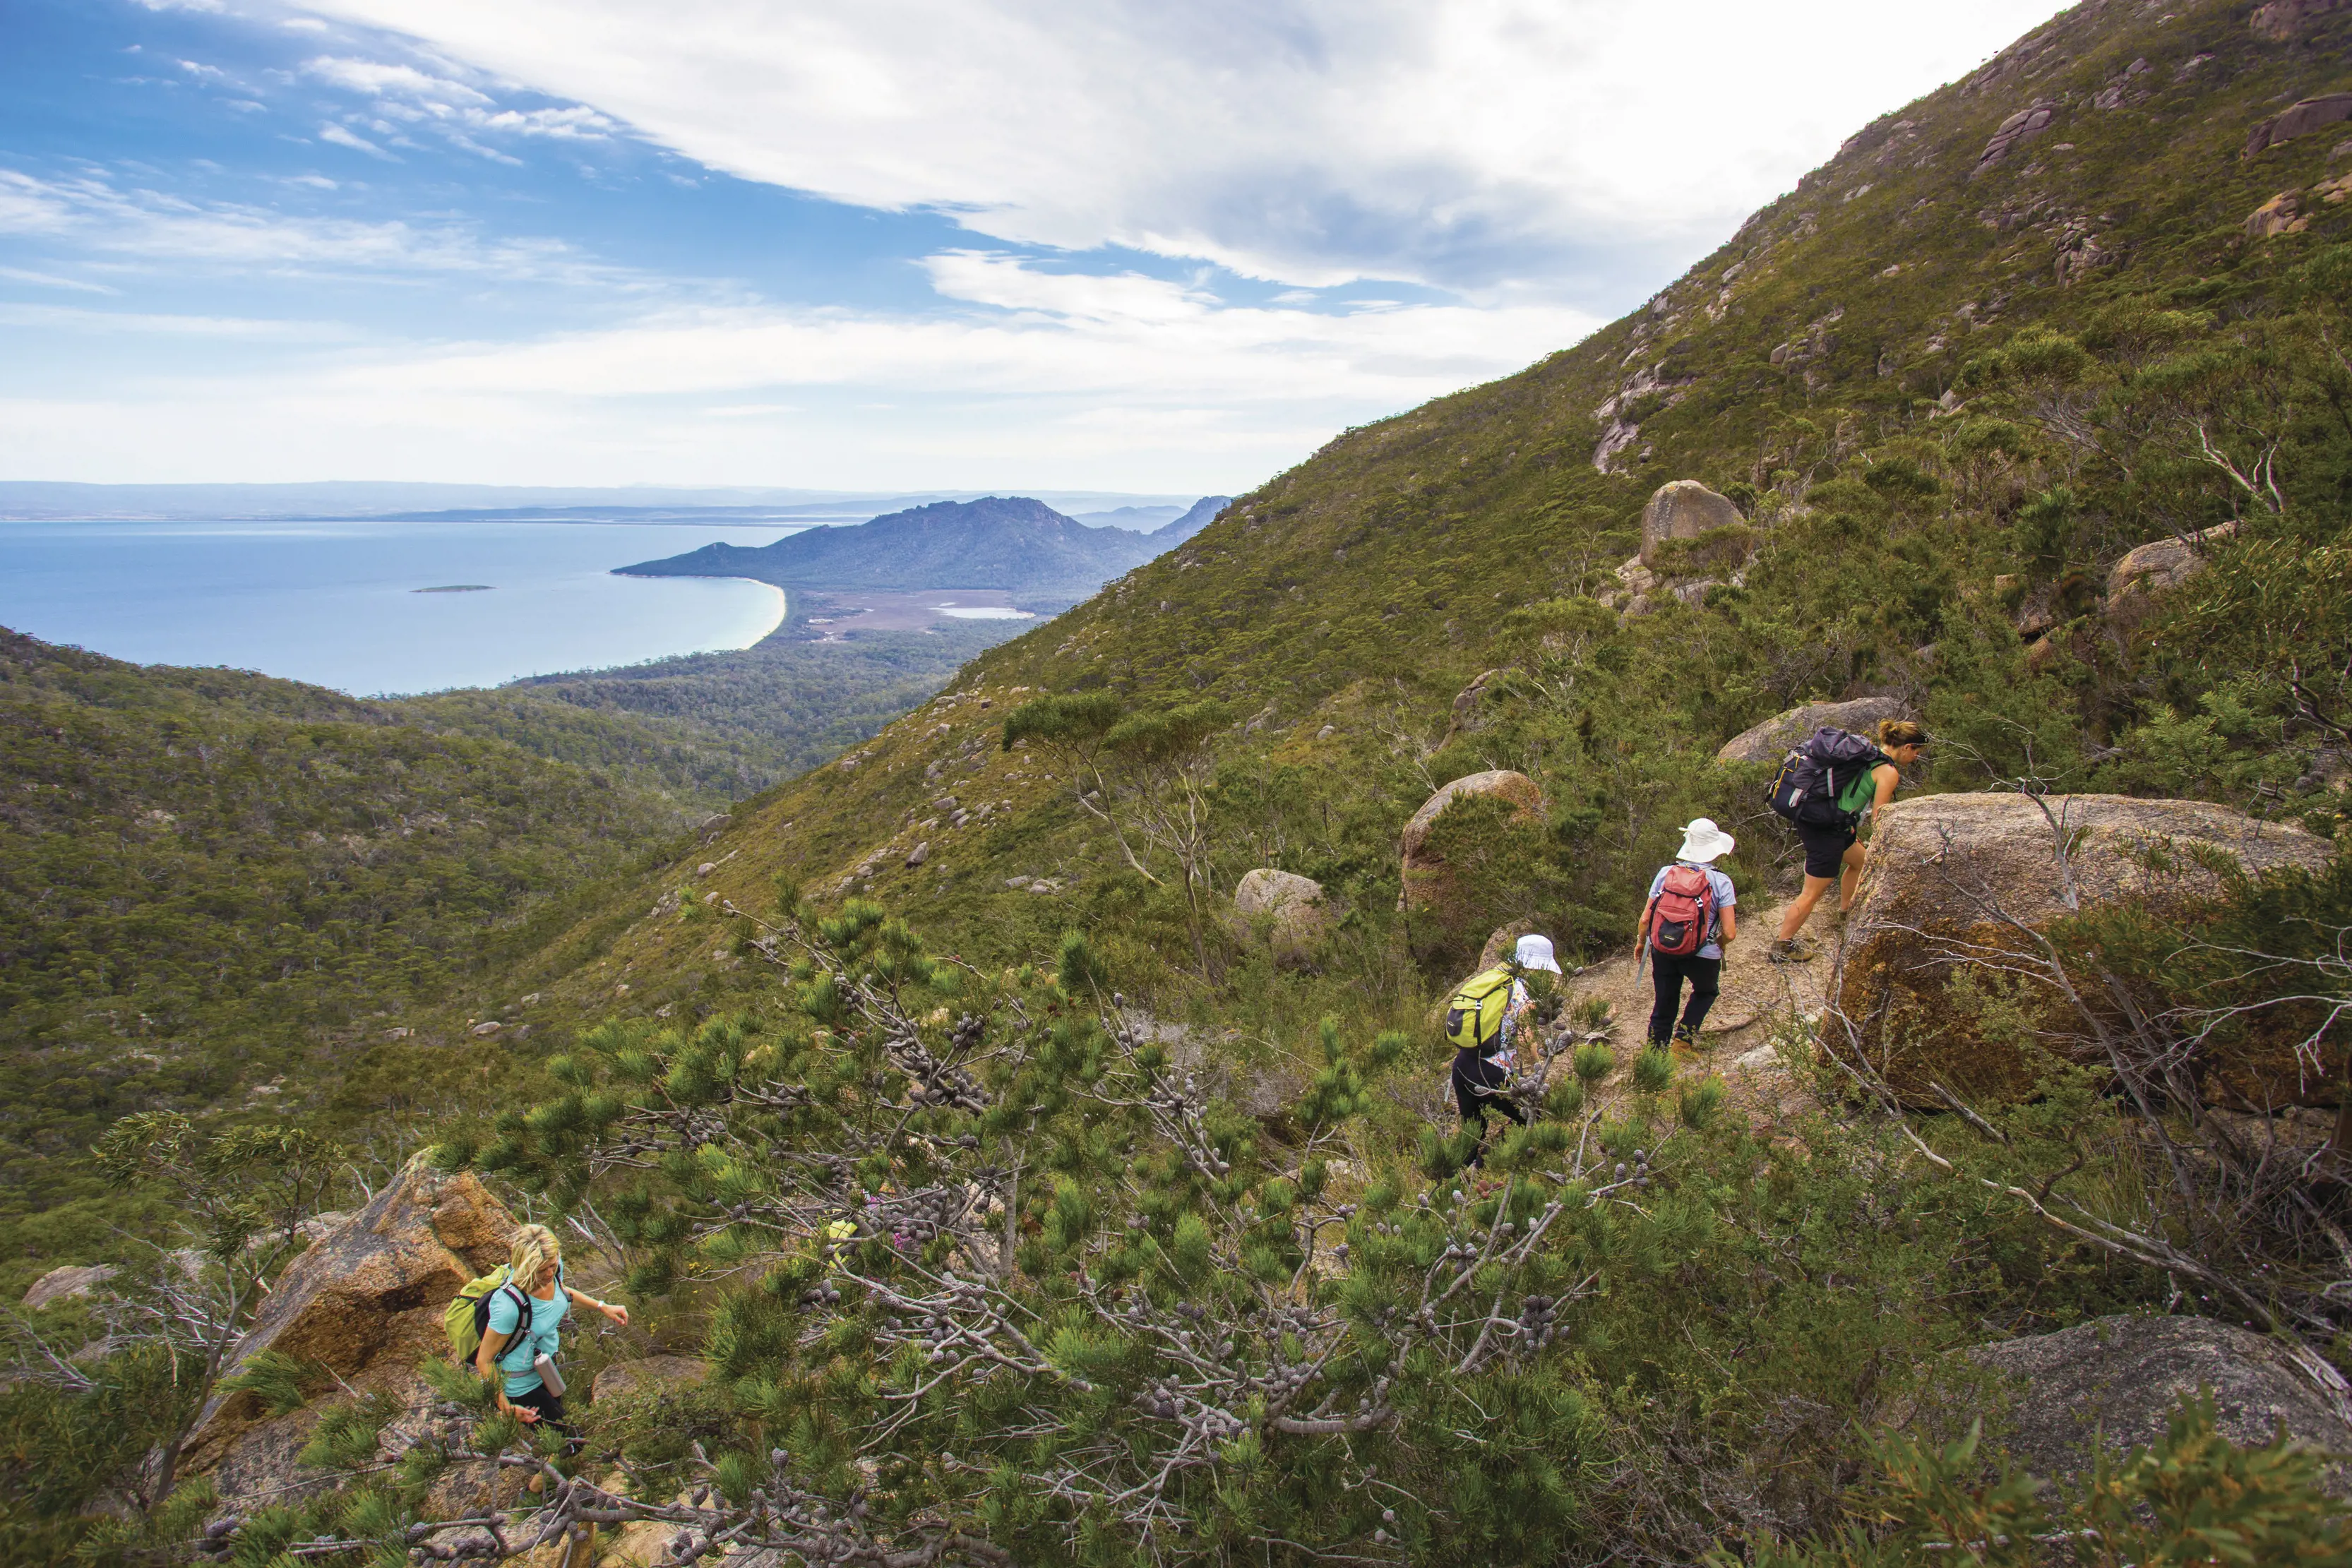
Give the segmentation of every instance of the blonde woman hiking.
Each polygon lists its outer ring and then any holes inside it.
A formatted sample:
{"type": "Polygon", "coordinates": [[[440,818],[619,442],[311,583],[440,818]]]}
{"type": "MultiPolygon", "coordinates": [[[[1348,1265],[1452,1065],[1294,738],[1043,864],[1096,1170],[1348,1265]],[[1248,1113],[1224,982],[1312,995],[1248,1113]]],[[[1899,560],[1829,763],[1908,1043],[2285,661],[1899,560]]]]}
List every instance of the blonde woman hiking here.
{"type": "MultiPolygon", "coordinates": [[[[560,1327],[574,1306],[596,1310],[616,1325],[625,1326],[629,1320],[626,1307],[601,1301],[563,1283],[559,1239],[546,1227],[533,1224],[521,1227],[515,1234],[509,1260],[509,1281],[491,1296],[487,1328],[475,1358],[476,1368],[486,1380],[498,1372],[497,1407],[530,1426],[543,1422],[570,1437],[560,1376],[555,1388],[550,1388],[537,1361],[543,1355],[551,1365],[560,1350],[560,1327]]],[[[540,1490],[541,1478],[534,1475],[530,1490],[540,1490]]],[[[567,1451],[576,1451],[580,1444],[574,1439],[567,1451]]]]}

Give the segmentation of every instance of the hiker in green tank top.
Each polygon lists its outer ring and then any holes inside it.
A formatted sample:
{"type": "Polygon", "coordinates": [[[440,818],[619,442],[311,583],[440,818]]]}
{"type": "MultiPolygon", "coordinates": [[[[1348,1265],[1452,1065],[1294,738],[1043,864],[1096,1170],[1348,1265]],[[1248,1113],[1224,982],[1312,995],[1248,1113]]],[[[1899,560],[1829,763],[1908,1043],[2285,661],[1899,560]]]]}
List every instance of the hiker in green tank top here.
{"type": "Polygon", "coordinates": [[[1928,738],[1922,726],[1909,720],[1887,719],[1877,725],[1875,741],[1886,758],[1868,773],[1869,787],[1852,801],[1839,800],[1848,813],[1839,821],[1823,824],[1801,821],[1796,826],[1805,854],[1803,890],[1784,912],[1768,956],[1773,963],[1802,963],[1814,955],[1797,940],[1800,930],[1832,882],[1840,886],[1839,916],[1843,917],[1853,905],[1867,855],[1859,835],[1862,824],[1893,800],[1901,781],[1901,770],[1922,757],[1928,738]]]}

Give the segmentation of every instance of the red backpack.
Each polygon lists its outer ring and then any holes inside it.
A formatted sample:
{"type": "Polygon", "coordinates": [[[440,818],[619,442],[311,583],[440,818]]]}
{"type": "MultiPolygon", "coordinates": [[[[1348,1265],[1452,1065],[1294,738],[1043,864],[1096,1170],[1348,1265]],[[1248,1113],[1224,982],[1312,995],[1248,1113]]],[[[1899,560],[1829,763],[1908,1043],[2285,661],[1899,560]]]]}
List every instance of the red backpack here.
{"type": "Polygon", "coordinates": [[[1678,864],[1668,869],[1654,903],[1651,929],[1651,943],[1655,952],[1664,956],[1682,956],[1696,955],[1708,940],[1714,925],[1716,900],[1711,880],[1704,867],[1678,864]]]}

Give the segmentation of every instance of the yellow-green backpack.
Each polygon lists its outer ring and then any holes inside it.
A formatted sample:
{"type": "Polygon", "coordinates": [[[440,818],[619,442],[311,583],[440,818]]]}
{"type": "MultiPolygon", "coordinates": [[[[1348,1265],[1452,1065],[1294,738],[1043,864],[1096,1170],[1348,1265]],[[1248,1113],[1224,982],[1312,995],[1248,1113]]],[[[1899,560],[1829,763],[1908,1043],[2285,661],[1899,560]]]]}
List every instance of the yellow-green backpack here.
{"type": "MultiPolygon", "coordinates": [[[[497,1291],[509,1283],[510,1270],[502,1264],[487,1274],[467,1281],[444,1311],[444,1329],[455,1360],[463,1365],[471,1364],[487,1333],[490,1303],[497,1291]]],[[[515,1293],[521,1309],[523,1325],[530,1322],[530,1307],[519,1290],[515,1293]]]]}
{"type": "Polygon", "coordinates": [[[1475,975],[1459,986],[1449,999],[1445,1019],[1445,1039],[1458,1048],[1487,1055],[1500,1041],[1503,1023],[1511,1004],[1513,985],[1518,975],[1515,966],[1507,962],[1475,975]]]}

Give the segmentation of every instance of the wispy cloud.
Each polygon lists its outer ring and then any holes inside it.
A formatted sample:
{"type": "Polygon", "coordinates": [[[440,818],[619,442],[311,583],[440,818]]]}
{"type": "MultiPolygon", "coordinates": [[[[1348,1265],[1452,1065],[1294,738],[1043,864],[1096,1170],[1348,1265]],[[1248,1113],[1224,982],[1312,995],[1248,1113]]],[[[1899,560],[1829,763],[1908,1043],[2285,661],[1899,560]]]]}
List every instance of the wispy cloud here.
{"type": "Polygon", "coordinates": [[[318,275],[382,274],[472,275],[523,282],[551,282],[627,293],[668,290],[666,281],[596,261],[562,241],[542,238],[487,239],[469,225],[296,216],[253,205],[204,203],[144,188],[123,186],[95,175],[68,180],[47,180],[0,168],[0,237],[17,235],[71,245],[86,254],[185,265],[206,265],[250,276],[255,270],[318,275]]]}
{"type": "Polygon", "coordinates": [[[1495,308],[1424,305],[1345,313],[1225,306],[1184,286],[1132,275],[1110,278],[1045,272],[1016,257],[961,251],[931,258],[930,269],[943,298],[980,308],[940,314],[896,314],[764,307],[667,312],[619,329],[560,336],[530,343],[471,347],[341,372],[341,385],[385,393],[625,398],[703,394],[767,388],[919,388],[924,393],[1111,398],[1137,407],[1205,402],[1227,408],[1304,399],[1397,408],[1518,367],[1545,347],[1578,340],[1598,323],[1577,310],[1541,306],[1495,308]]]}
{"type": "Polygon", "coordinates": [[[115,295],[121,291],[108,286],[86,280],[13,267],[0,266],[0,278],[41,287],[104,295],[115,295]]]}
{"type": "Polygon", "coordinates": [[[517,160],[477,140],[477,136],[516,136],[575,141],[606,140],[618,129],[609,118],[588,107],[575,104],[522,109],[502,106],[495,96],[446,69],[428,69],[415,63],[348,56],[320,56],[301,68],[307,77],[368,98],[373,114],[412,127],[433,127],[466,151],[510,163],[517,160]]]}
{"type": "Polygon", "coordinates": [[[52,465],[104,445],[110,423],[142,431],[142,463],[176,455],[184,473],[286,473],[282,454],[299,450],[321,472],[386,472],[404,465],[480,478],[545,475],[739,483],[814,476],[842,485],[1082,485],[1171,489],[1247,485],[1319,444],[1334,430],[1514,369],[1595,324],[1560,307],[1402,306],[1343,312],[1223,304],[1183,282],[1058,274],[1012,256],[967,251],[930,258],[941,305],[930,312],[758,306],[661,310],[613,329],[553,333],[526,341],[402,347],[366,341],[300,365],[146,378],[133,401],[52,399],[35,415],[0,406],[0,467],[18,445],[52,465]]]}
{"type": "Polygon", "coordinates": [[[942,207],[987,235],[1080,251],[1111,244],[1215,260],[1251,275],[1318,286],[1366,276],[1563,296],[1602,271],[1720,235],[1874,114],[1959,73],[2045,15],[2052,0],[1988,0],[1967,7],[1889,5],[1882,0],[1706,0],[1634,7],[1615,0],[864,0],[855,6],[625,0],[301,0],[309,9],[406,35],[470,67],[588,107],[718,170],[877,208],[942,207]]]}
{"type": "Polygon", "coordinates": [[[330,122],[321,126],[318,135],[323,141],[352,149],[388,161],[397,161],[395,157],[381,147],[341,125],[330,122]]]}
{"type": "Polygon", "coordinates": [[[309,343],[343,340],[353,336],[351,329],[337,323],[184,314],[100,310],[68,307],[0,303],[0,325],[66,330],[73,332],[296,341],[309,343]]]}

